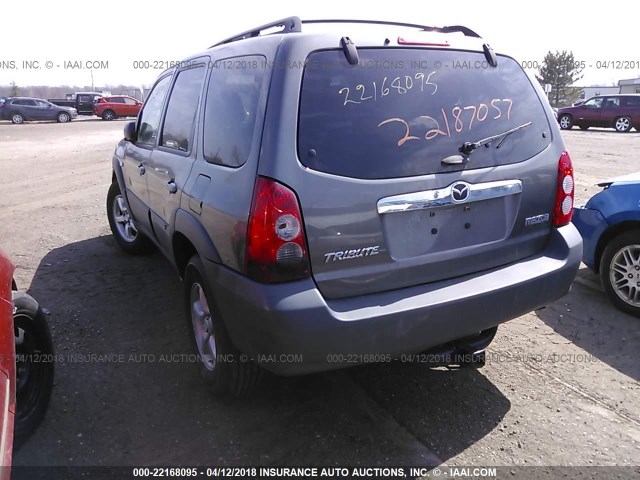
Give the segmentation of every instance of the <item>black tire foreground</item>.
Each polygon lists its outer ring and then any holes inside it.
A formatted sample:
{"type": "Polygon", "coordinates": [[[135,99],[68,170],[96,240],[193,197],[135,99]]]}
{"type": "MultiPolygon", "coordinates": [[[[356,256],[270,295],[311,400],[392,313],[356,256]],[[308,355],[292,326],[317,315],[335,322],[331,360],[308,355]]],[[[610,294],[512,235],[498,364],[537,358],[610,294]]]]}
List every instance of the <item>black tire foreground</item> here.
{"type": "Polygon", "coordinates": [[[54,374],[54,352],[52,339],[46,317],[36,301],[26,293],[20,292],[13,292],[13,303],[16,310],[14,314],[14,327],[16,335],[16,374],[17,378],[16,395],[16,411],[14,427],[14,447],[18,448],[38,426],[44,417],[52,393],[54,374]]]}

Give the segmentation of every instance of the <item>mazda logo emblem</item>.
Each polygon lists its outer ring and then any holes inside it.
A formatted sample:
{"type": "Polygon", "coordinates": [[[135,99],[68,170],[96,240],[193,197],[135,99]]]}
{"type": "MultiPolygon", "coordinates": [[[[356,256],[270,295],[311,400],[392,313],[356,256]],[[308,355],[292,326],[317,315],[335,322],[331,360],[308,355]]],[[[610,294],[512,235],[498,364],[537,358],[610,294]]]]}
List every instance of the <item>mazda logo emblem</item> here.
{"type": "Polygon", "coordinates": [[[460,182],[452,185],[452,199],[454,203],[463,203],[467,201],[469,197],[470,193],[470,185],[464,182],[460,182]]]}

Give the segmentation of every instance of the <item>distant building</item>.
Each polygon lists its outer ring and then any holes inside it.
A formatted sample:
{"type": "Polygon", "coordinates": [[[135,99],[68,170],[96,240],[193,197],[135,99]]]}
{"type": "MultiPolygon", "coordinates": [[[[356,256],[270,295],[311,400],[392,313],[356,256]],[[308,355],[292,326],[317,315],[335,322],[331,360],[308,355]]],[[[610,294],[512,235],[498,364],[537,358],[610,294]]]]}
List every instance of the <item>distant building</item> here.
{"type": "Polygon", "coordinates": [[[587,87],[582,87],[581,90],[579,100],[586,100],[596,96],[602,95],[606,95],[622,93],[619,86],[591,86],[587,87]]]}
{"type": "Polygon", "coordinates": [[[620,89],[619,93],[625,94],[626,93],[640,93],[640,78],[631,79],[621,80],[618,83],[619,89],[620,89]]]}

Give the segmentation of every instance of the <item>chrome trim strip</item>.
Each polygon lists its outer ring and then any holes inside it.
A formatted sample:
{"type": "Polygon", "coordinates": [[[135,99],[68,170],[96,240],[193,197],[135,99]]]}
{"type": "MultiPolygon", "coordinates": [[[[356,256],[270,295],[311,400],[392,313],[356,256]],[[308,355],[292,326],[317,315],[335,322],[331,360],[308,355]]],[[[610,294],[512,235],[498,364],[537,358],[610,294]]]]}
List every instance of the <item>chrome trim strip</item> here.
{"type": "Polygon", "coordinates": [[[377,210],[379,214],[403,212],[415,210],[436,208],[458,204],[464,204],[512,195],[518,194],[522,192],[522,181],[518,180],[506,180],[500,181],[472,184],[465,182],[457,181],[448,186],[441,189],[429,190],[399,195],[384,197],[377,202],[377,210]],[[469,187],[470,192],[467,200],[462,202],[454,201],[452,194],[453,185],[465,184],[469,187]]]}

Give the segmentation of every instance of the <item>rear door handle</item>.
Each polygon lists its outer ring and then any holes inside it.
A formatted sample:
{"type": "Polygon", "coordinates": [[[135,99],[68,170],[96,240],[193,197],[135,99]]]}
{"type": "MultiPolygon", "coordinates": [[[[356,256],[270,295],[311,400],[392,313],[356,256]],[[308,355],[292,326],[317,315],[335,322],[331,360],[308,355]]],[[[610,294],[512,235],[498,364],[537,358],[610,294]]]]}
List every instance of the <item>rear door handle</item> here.
{"type": "Polygon", "coordinates": [[[142,164],[141,163],[138,167],[139,173],[140,175],[144,175],[146,172],[145,166],[142,164]]]}
{"type": "Polygon", "coordinates": [[[177,186],[175,182],[176,181],[169,181],[166,185],[166,187],[170,194],[175,194],[177,191],[177,186]]]}

